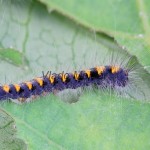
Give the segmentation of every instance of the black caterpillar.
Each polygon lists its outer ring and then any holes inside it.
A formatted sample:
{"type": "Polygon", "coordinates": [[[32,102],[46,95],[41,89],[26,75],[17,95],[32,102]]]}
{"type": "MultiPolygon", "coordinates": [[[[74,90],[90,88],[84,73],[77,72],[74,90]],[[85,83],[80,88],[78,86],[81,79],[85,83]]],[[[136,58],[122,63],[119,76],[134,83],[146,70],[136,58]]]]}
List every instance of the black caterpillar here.
{"type": "Polygon", "coordinates": [[[32,80],[27,82],[23,82],[19,84],[13,84],[0,86],[0,100],[13,99],[17,99],[22,102],[26,101],[27,98],[34,97],[41,95],[45,93],[48,93],[56,91],[61,91],[65,89],[75,89],[79,87],[84,87],[92,85],[105,86],[112,86],[110,87],[114,88],[117,86],[121,87],[125,87],[127,84],[129,79],[128,78],[128,70],[126,70],[118,66],[98,66],[100,67],[96,67],[86,70],[79,71],[79,72],[75,71],[72,73],[65,73],[63,72],[58,74],[54,73],[52,74],[48,72],[47,73],[47,74],[37,78],[33,79],[32,80]]]}

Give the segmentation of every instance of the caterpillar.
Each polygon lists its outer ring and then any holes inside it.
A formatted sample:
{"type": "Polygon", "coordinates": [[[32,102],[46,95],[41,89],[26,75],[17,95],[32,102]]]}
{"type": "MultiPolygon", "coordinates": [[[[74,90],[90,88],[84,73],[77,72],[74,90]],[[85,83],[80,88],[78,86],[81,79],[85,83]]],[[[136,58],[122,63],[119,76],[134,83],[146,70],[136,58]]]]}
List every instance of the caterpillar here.
{"type": "MultiPolygon", "coordinates": [[[[83,34],[79,34],[76,43],[75,41],[74,49],[81,49],[80,44],[82,43],[83,46],[86,45],[81,52],[77,50],[73,52],[74,54],[70,51],[68,51],[68,47],[63,49],[64,53],[68,53],[68,56],[64,57],[60,62],[60,65],[64,63],[68,65],[72,63],[71,67],[75,67],[82,64],[82,60],[86,62],[83,62],[84,68],[88,64],[88,69],[90,63],[90,66],[96,66],[102,63],[102,66],[96,67],[89,69],[78,71],[74,71],[71,73],[67,73],[58,71],[62,73],[55,73],[51,74],[50,72],[47,74],[29,81],[24,82],[17,84],[9,84],[0,86],[0,100],[15,99],[22,102],[26,102],[28,98],[34,99],[38,96],[47,94],[48,93],[56,93],[60,91],[64,92],[65,89],[76,89],[79,87],[86,87],[94,85],[99,87],[106,88],[111,87],[112,89],[116,89],[120,92],[119,90],[126,89],[126,87],[132,86],[130,91],[140,99],[141,97],[138,95],[142,95],[137,89],[137,85],[140,86],[140,89],[148,89],[147,87],[143,87],[142,81],[138,77],[139,72],[134,69],[130,68],[128,70],[126,62],[130,56],[129,55],[125,58],[121,57],[120,53],[125,53],[125,49],[120,51],[120,47],[116,46],[113,44],[109,45],[106,41],[104,42],[100,40],[96,41],[95,33],[93,39],[88,32],[88,36],[92,38],[87,40],[89,41],[85,41],[86,38],[82,39],[80,36],[83,34]],[[108,50],[108,54],[102,54],[107,52],[106,47],[110,47],[115,53],[111,56],[108,50]],[[99,41],[101,43],[98,47],[96,46],[99,41]],[[87,49],[93,49],[89,51],[84,51],[87,49]],[[92,61],[90,61],[89,56],[92,57],[92,61]],[[96,59],[94,55],[98,58],[98,62],[96,59]],[[140,82],[136,84],[134,84],[135,82],[140,82]],[[112,57],[110,60],[109,55],[112,57]],[[132,79],[130,78],[133,74],[132,79]],[[119,49],[119,52],[116,51],[119,49]],[[93,40],[91,43],[91,39],[93,40]],[[105,56],[106,55],[106,59],[105,56]]],[[[57,60],[53,62],[54,61],[49,61],[49,56],[54,59],[53,53],[46,50],[49,49],[49,44],[47,48],[44,47],[44,56],[42,53],[42,60],[40,65],[46,66],[44,69],[50,65],[48,64],[56,64],[57,60]],[[48,61],[45,62],[44,60],[48,60],[48,61]]],[[[35,47],[32,46],[34,45],[29,45],[28,49],[31,48],[33,50],[33,54],[35,55],[34,59],[31,57],[29,57],[29,61],[37,61],[37,58],[41,55],[36,56],[34,51],[35,47]]],[[[64,38],[66,42],[72,36],[72,32],[64,38]]],[[[56,48],[56,52],[61,56],[60,50],[56,48]]],[[[53,23],[50,29],[55,31],[53,23]]],[[[46,40],[52,37],[46,34],[46,35],[46,40]]],[[[60,37],[55,33],[55,39],[60,37]]],[[[10,0],[11,4],[16,0],[10,0]]],[[[29,50],[28,51],[28,56],[31,56],[29,50]]],[[[5,1],[1,1],[6,5],[7,5],[5,1]]],[[[43,30],[40,27],[38,31],[43,30]]],[[[14,12],[17,14],[16,11],[16,7],[14,12]]],[[[17,0],[16,2],[18,2],[22,0],[17,0]]],[[[60,46],[62,41],[60,39],[60,46]]],[[[145,72],[140,71],[141,74],[145,72]]],[[[33,63],[31,65],[31,70],[32,68],[33,63]]],[[[26,12],[24,9],[24,15],[26,12]]],[[[37,37],[38,35],[41,33],[37,33],[37,37]]],[[[61,57],[57,58],[61,60],[61,57]]],[[[40,68],[36,68],[37,71],[40,68]]],[[[22,75],[25,72],[21,72],[22,75]]],[[[14,80],[13,78],[9,81],[14,80]]],[[[37,45],[39,43],[36,41],[37,45]]],[[[65,28],[62,30],[65,31],[65,28]]],[[[9,8],[7,11],[9,12],[9,8]]],[[[86,32],[80,31],[84,33],[86,32]]],[[[37,46],[36,44],[33,46],[37,46]]],[[[53,69],[57,69],[57,67],[53,69]]],[[[8,74],[7,72],[4,74],[8,74]]],[[[145,97],[145,93],[143,94],[145,97]]],[[[15,40],[18,41],[18,39],[15,40]]],[[[14,5],[9,5],[12,6],[14,5]]],[[[70,44],[70,39],[69,42],[70,44]]]]}
{"type": "Polygon", "coordinates": [[[14,84],[4,85],[0,86],[0,100],[12,99],[16,99],[20,102],[25,102],[27,98],[31,98],[42,95],[46,93],[49,93],[57,91],[61,91],[65,89],[75,89],[81,87],[85,87],[93,85],[105,87],[109,86],[113,88],[118,87],[125,87],[128,83],[129,78],[128,76],[129,70],[127,69],[121,68],[120,66],[116,65],[112,65],[108,66],[99,66],[92,68],[84,70],[79,71],[75,71],[72,73],[66,73],[62,72],[57,74],[58,73],[51,73],[51,71],[48,71],[45,75],[43,72],[43,76],[35,78],[29,81],[20,83],[21,84],[14,84]]]}

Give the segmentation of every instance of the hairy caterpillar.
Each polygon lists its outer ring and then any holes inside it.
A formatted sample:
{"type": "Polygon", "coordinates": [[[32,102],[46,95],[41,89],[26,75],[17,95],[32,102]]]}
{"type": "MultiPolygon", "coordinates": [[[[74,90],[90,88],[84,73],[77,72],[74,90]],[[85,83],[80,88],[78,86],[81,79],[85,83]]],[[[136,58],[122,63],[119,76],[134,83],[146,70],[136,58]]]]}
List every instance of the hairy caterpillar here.
{"type": "MultiPolygon", "coordinates": [[[[57,80],[56,81],[60,84],[55,84],[55,85],[52,84],[48,78],[48,82],[45,75],[39,78],[43,81],[41,81],[38,81],[34,79],[30,81],[28,81],[28,86],[25,82],[18,84],[12,84],[1,86],[1,99],[17,99],[23,102],[23,101],[27,101],[27,98],[31,97],[36,97],[43,94],[50,93],[56,93],[59,91],[63,91],[68,88],[69,89],[74,89],[80,87],[87,87],[93,85],[90,78],[88,78],[90,72],[90,76],[93,72],[92,68],[87,70],[80,71],[78,72],[76,71],[72,73],[65,73],[60,71],[61,73],[52,74],[50,75],[55,75],[55,76],[57,80]],[[83,77],[85,77],[83,81],[84,84],[77,84],[78,82],[74,79],[77,74],[85,76],[83,77]],[[66,83],[68,81],[68,76],[73,78],[75,82],[74,81],[72,85],[71,82],[66,83]],[[51,84],[51,88],[46,88],[45,84],[43,83],[45,79],[50,87],[51,84]],[[64,86],[64,84],[67,84],[68,87],[64,86]],[[64,83],[63,82],[65,78],[67,78],[64,83]],[[41,86],[41,82],[44,84],[41,86]],[[87,83],[88,79],[90,82],[87,83]]],[[[84,66],[85,68],[86,63],[90,63],[90,65],[86,68],[94,66],[101,64],[103,65],[101,67],[106,69],[110,68],[114,67],[118,71],[122,70],[124,75],[127,74],[127,78],[125,83],[123,87],[123,84],[119,85],[118,82],[114,81],[113,82],[113,77],[108,80],[108,78],[103,78],[107,76],[105,76],[100,80],[100,84],[97,84],[98,79],[94,85],[107,89],[109,86],[113,89],[121,89],[125,90],[127,86],[128,87],[132,86],[131,89],[133,89],[133,86],[131,84],[136,81],[136,82],[140,82],[139,87],[143,88],[141,83],[142,83],[138,78],[138,73],[133,71],[135,71],[135,70],[129,67],[129,69],[126,69],[126,64],[123,66],[121,63],[126,60],[121,58],[121,56],[117,56],[117,61],[119,59],[120,63],[119,65],[114,59],[115,63],[110,62],[104,63],[98,63],[96,64],[94,59],[93,54],[98,55],[100,55],[97,57],[102,59],[101,60],[105,57],[104,56],[101,51],[96,54],[93,49],[97,49],[97,51],[100,49],[104,49],[104,53],[106,51],[105,47],[101,46],[99,47],[93,46],[89,47],[90,45],[91,44],[87,44],[90,40],[88,42],[84,43],[86,41],[80,38],[74,47],[74,49],[84,49],[81,51],[74,51],[73,54],[72,55],[70,51],[66,51],[66,50],[70,50],[71,47],[67,47],[63,49],[61,43],[59,43],[61,46],[60,51],[58,48],[56,53],[60,55],[61,57],[61,53],[63,50],[63,53],[68,53],[68,56],[65,56],[61,61],[61,63],[67,64],[71,64],[72,61],[75,65],[73,66],[80,65],[83,63],[80,61],[85,61],[84,66]],[[82,47],[81,48],[81,43],[88,46],[86,48],[82,47]],[[89,60],[89,56],[92,56],[92,66],[90,61],[89,60]],[[92,51],[84,51],[87,49],[91,49],[92,47],[92,51]],[[76,53],[75,55],[76,59],[76,61],[74,57],[74,52],[76,53]],[[133,77],[132,75],[133,73],[135,73],[133,77]]],[[[52,63],[51,61],[46,61],[50,59],[48,58],[52,58],[55,56],[50,52],[45,50],[51,48],[48,42],[48,48],[43,47],[39,47],[37,43],[36,45],[35,43],[36,47],[29,46],[30,51],[34,52],[33,49],[34,50],[38,48],[43,50],[45,55],[42,54],[43,60],[41,61],[39,66],[43,63],[43,67],[46,71],[48,68],[50,63],[53,67],[58,62],[56,61],[52,63]]],[[[37,52],[36,50],[35,53],[30,53],[28,50],[28,57],[29,61],[36,62],[38,58],[36,57],[37,52]],[[34,60],[31,56],[34,55],[34,60]]],[[[55,32],[54,26],[56,25],[54,24],[51,25],[51,30],[55,32]]],[[[57,40],[59,38],[60,33],[59,35],[56,31],[55,35],[57,40]]],[[[38,66],[36,63],[35,64],[32,68],[34,70],[39,70],[39,68],[35,69],[35,65],[38,66]]],[[[112,74],[112,72],[111,68],[109,71],[111,74],[106,74],[109,75],[115,75],[117,74],[112,74]]],[[[48,27],[49,27],[49,23],[52,23],[56,21],[52,21],[48,23],[48,27]]],[[[136,85],[134,85],[135,89],[134,88],[135,92],[137,88],[136,85]]],[[[67,41],[68,35],[67,35],[65,40],[67,41]]],[[[18,35],[16,41],[18,41],[19,37],[18,35]]],[[[140,93],[139,92],[138,89],[136,95],[140,93]]],[[[47,39],[51,38],[46,36],[46,40],[47,39]]],[[[37,42],[37,40],[34,42],[39,43],[39,39],[37,42]]],[[[11,44],[6,44],[6,48],[9,45],[11,44]]],[[[105,58],[109,61],[109,57],[105,58]]],[[[61,38],[60,42],[64,37],[61,37],[61,38]]],[[[37,33],[37,36],[41,34],[37,33]]],[[[72,36],[69,36],[70,40],[72,36]]],[[[9,80],[13,82],[13,79],[9,80]]],[[[37,30],[40,31],[41,28],[37,30]]],[[[8,74],[6,70],[6,75],[8,74]]],[[[60,56],[58,59],[61,59],[60,56]]],[[[122,82],[118,81],[120,82],[119,83],[124,83],[122,82]]],[[[31,33],[35,33],[37,32],[33,32],[31,33]]],[[[96,40],[94,37],[94,41],[96,40]]],[[[114,49],[116,50],[116,46],[114,49]]],[[[63,65],[63,69],[64,71],[64,67],[63,65]]],[[[50,78],[49,74],[47,74],[50,78]]],[[[63,35],[63,33],[60,34],[63,35]]],[[[31,40],[34,41],[34,39],[31,40]]],[[[51,51],[53,51],[52,48],[51,51]]],[[[120,52],[123,53],[123,51],[120,52]]],[[[39,20],[38,21],[40,24],[39,20]]]]}
{"type": "Polygon", "coordinates": [[[35,78],[32,80],[18,84],[16,84],[4,85],[0,86],[0,100],[11,99],[18,99],[18,101],[22,102],[26,101],[27,98],[34,97],[48,93],[60,91],[67,89],[76,89],[80,87],[86,87],[95,85],[96,86],[105,88],[110,87],[114,89],[117,87],[122,87],[122,88],[127,86],[129,81],[129,74],[131,70],[126,68],[122,68],[121,66],[115,65],[111,65],[107,66],[98,66],[93,68],[80,71],[75,71],[72,73],[65,73],[63,72],[58,74],[49,72],[49,71],[41,77],[35,78]]]}

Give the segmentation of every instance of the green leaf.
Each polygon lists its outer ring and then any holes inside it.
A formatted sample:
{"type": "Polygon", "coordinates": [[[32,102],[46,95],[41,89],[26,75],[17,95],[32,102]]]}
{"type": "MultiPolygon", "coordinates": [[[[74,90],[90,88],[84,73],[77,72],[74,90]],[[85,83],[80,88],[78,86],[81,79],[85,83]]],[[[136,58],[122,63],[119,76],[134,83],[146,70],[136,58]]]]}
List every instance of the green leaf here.
{"type": "Polygon", "coordinates": [[[27,149],[26,145],[23,141],[23,140],[16,138],[16,128],[14,120],[15,119],[11,119],[13,118],[7,114],[2,110],[0,108],[0,149],[3,150],[25,150],[27,149]]]}
{"type": "Polygon", "coordinates": [[[3,59],[4,59],[10,62],[11,63],[12,63],[18,66],[22,66],[23,64],[23,58],[22,53],[19,53],[21,52],[14,50],[16,49],[8,48],[6,49],[0,49],[0,58],[3,59]]]}
{"type": "Polygon", "coordinates": [[[120,99],[111,95],[98,92],[97,94],[88,94],[81,98],[80,101],[74,104],[68,104],[60,101],[51,95],[45,98],[41,98],[33,103],[29,103],[25,105],[16,105],[12,103],[4,103],[0,106],[12,114],[11,115],[15,118],[18,129],[18,135],[25,140],[28,144],[28,148],[37,150],[44,149],[48,150],[51,149],[69,149],[74,150],[79,149],[84,149],[88,150],[93,149],[134,149],[138,150],[145,149],[149,149],[150,147],[150,105],[146,103],[137,102],[130,100],[124,99],[120,99]]]}
{"type": "MultiPolygon", "coordinates": [[[[91,90],[88,95],[83,95],[79,102],[71,105],[62,102],[54,96],[43,97],[38,101],[22,105],[17,105],[9,102],[1,103],[1,107],[9,113],[13,117],[16,122],[18,131],[18,137],[21,137],[27,144],[29,149],[37,150],[40,149],[92,149],[94,145],[96,150],[100,147],[104,149],[113,147],[122,148],[149,148],[148,142],[149,138],[148,122],[149,110],[149,104],[144,104],[140,102],[125,100],[122,98],[113,97],[113,93],[110,97],[99,93],[97,95],[91,90]],[[136,136],[138,140],[134,142],[136,136]],[[139,140],[143,143],[140,145],[139,140]],[[138,131],[134,128],[137,127],[138,131]]],[[[43,70],[45,73],[48,71],[56,72],[85,69],[97,65],[104,65],[111,61],[112,53],[119,59],[122,61],[126,61],[126,54],[129,58],[130,55],[117,45],[112,38],[102,34],[97,34],[93,31],[89,31],[72,22],[66,18],[52,11],[48,13],[45,7],[36,1],[31,2],[26,1],[25,5],[11,5],[5,1],[2,2],[3,9],[0,9],[0,14],[3,14],[4,10],[7,12],[0,25],[0,41],[3,48],[15,47],[15,49],[21,49],[22,56],[27,58],[28,62],[28,67],[18,67],[3,60],[2,59],[0,65],[1,75],[0,73],[1,84],[5,83],[18,83],[22,81],[30,80],[36,76],[41,76],[43,70]]],[[[150,76],[147,72],[142,69],[142,75],[137,73],[135,79],[137,78],[137,84],[135,84],[136,89],[130,89],[131,98],[132,97],[137,100],[149,100],[150,81],[148,77],[142,77],[143,75],[150,76]]],[[[139,65],[137,60],[135,64],[139,65]]]]}
{"type": "Polygon", "coordinates": [[[150,20],[150,11],[149,13],[150,7],[150,1],[148,0],[134,0],[136,1],[130,0],[95,0],[91,2],[90,0],[54,0],[38,0],[44,3],[50,9],[54,9],[63,14],[70,17],[71,18],[81,24],[89,28],[95,29],[97,31],[103,32],[112,36],[115,37],[116,41],[122,46],[127,48],[126,49],[130,52],[130,54],[137,56],[141,63],[150,71],[149,67],[150,65],[150,20]]]}

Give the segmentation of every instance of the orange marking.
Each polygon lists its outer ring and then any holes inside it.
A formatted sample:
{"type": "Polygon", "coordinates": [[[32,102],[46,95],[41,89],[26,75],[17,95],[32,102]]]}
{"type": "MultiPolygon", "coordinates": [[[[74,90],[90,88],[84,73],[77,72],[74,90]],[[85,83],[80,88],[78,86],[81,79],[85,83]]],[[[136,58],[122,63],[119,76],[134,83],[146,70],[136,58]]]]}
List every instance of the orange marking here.
{"type": "Polygon", "coordinates": [[[29,89],[30,91],[32,88],[32,82],[24,82],[27,86],[29,89]]]}
{"type": "Polygon", "coordinates": [[[118,66],[111,66],[111,71],[113,74],[118,72],[120,69],[120,67],[118,66]]]}
{"type": "Polygon", "coordinates": [[[96,67],[96,68],[98,75],[100,75],[104,72],[105,68],[104,66],[100,66],[96,67]]]}
{"type": "Polygon", "coordinates": [[[91,71],[89,70],[85,70],[86,75],[87,73],[88,78],[92,77],[91,76],[91,71]]]}
{"type": "Polygon", "coordinates": [[[42,78],[35,78],[35,80],[40,84],[38,85],[43,86],[43,82],[42,78]]]}
{"type": "Polygon", "coordinates": [[[79,79],[79,73],[77,73],[76,70],[73,74],[73,75],[76,81],[77,80],[79,79]]]}
{"type": "Polygon", "coordinates": [[[52,84],[54,83],[55,76],[54,75],[50,75],[49,79],[52,84]]]}
{"type": "Polygon", "coordinates": [[[62,79],[63,82],[65,82],[67,78],[68,75],[63,73],[60,74],[60,75],[62,79]]]}
{"type": "Polygon", "coordinates": [[[20,90],[20,85],[16,84],[14,84],[14,86],[17,92],[21,91],[20,90]]]}
{"type": "Polygon", "coordinates": [[[4,91],[8,93],[10,89],[11,88],[7,85],[5,85],[2,87],[4,91]]]}

